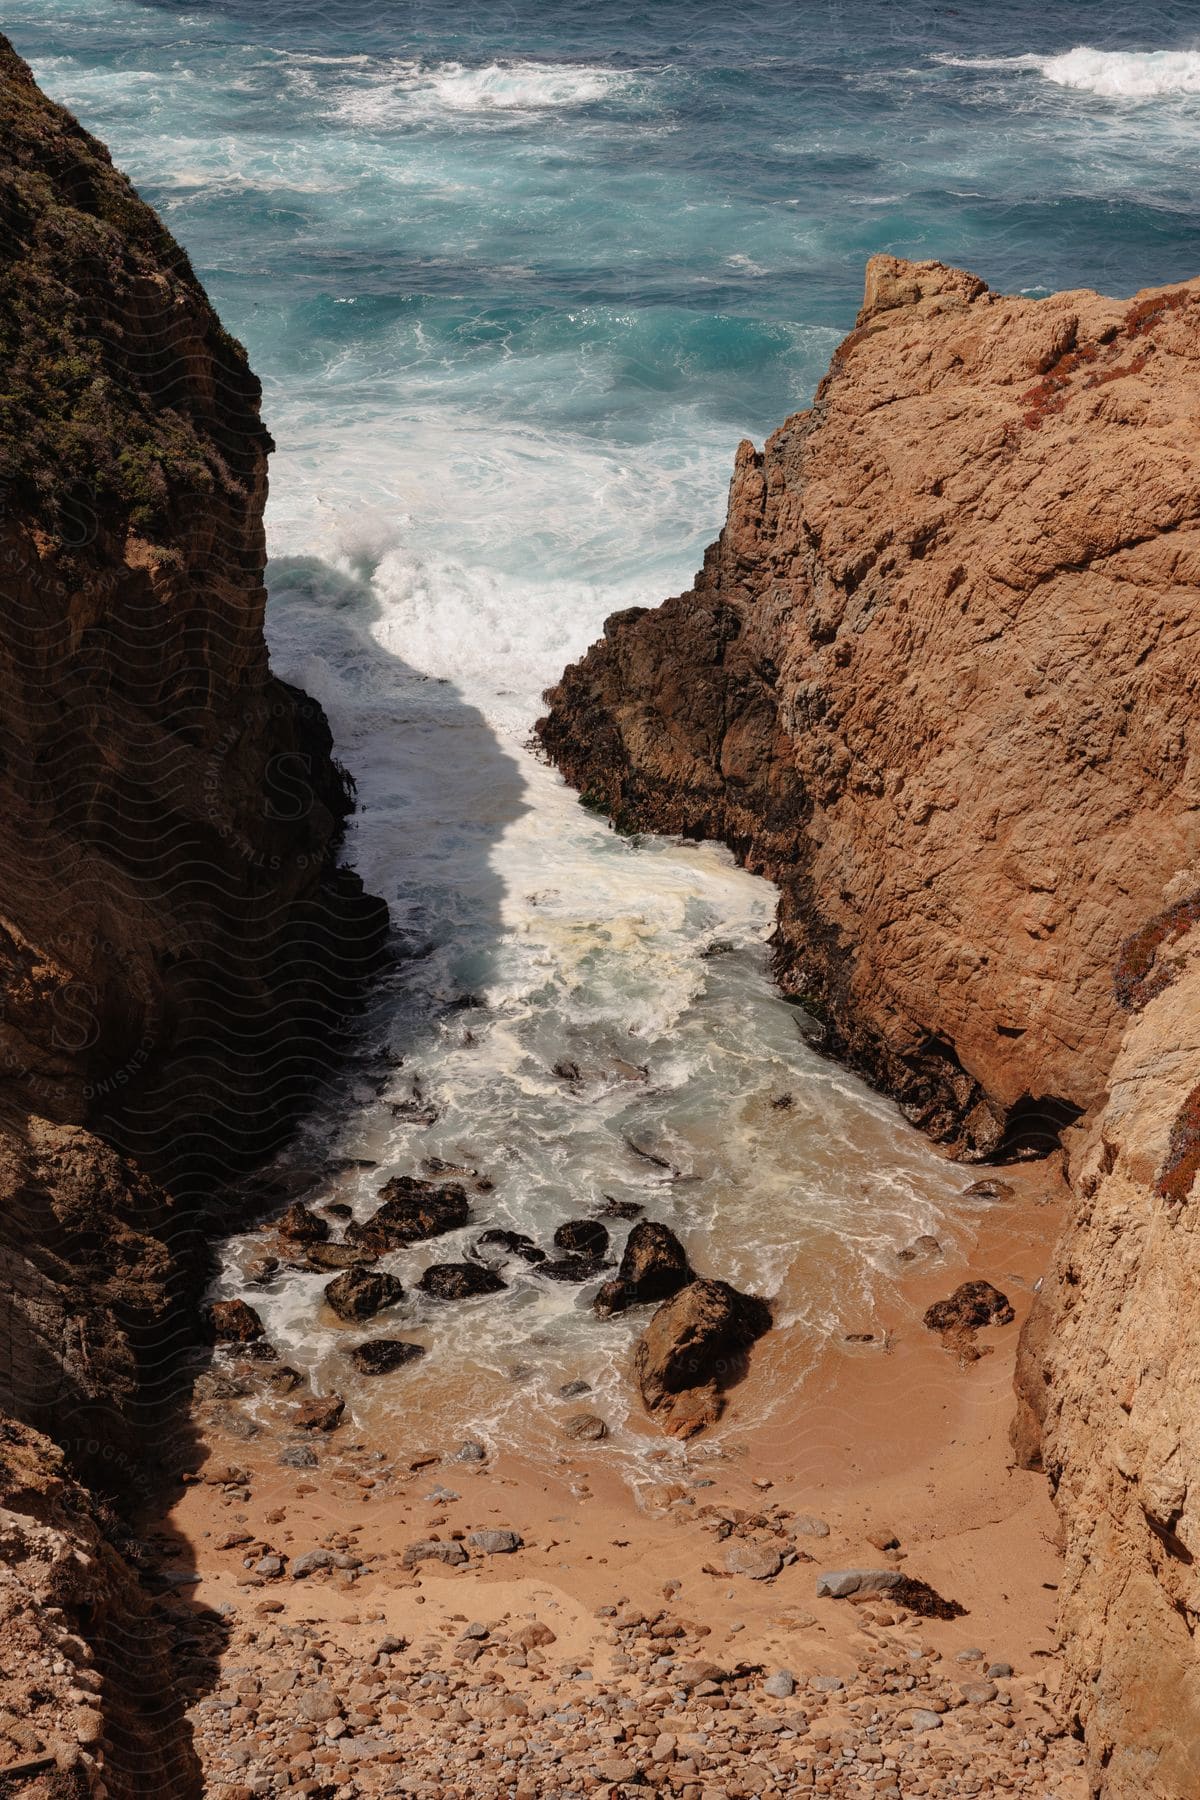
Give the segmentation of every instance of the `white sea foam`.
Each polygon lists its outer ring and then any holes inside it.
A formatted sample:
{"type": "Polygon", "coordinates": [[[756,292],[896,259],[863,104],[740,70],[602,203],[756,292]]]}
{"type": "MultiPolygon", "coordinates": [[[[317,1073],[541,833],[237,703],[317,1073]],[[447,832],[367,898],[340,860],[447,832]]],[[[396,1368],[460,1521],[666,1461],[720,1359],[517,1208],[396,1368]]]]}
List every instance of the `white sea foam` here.
{"type": "Polygon", "coordinates": [[[330,101],[334,116],[362,128],[390,127],[445,114],[496,116],[559,112],[587,107],[632,89],[637,78],[632,73],[595,66],[516,61],[473,66],[458,62],[430,64],[398,59],[371,70],[368,77],[335,88],[330,101]]]}
{"type": "Polygon", "coordinates": [[[1056,85],[1110,99],[1141,100],[1168,98],[1200,94],[1200,51],[1109,51],[1086,46],[1080,46],[1050,57],[1032,54],[993,58],[960,58],[945,56],[936,59],[949,66],[986,70],[1034,71],[1056,85]]]}

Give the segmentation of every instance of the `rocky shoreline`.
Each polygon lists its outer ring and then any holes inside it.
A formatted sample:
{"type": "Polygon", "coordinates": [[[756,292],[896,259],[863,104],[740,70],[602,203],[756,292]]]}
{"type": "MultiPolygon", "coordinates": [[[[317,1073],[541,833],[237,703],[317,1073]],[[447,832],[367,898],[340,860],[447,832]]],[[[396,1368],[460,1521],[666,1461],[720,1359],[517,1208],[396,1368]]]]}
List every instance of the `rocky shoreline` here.
{"type": "Polygon", "coordinates": [[[402,1417],[383,1437],[356,1424],[351,1406],[307,1427],[265,1364],[225,1345],[196,1390],[200,1453],[168,1515],[140,1522],[179,1662],[206,1790],[229,1800],[283,1789],[353,1798],[394,1790],[424,1796],[654,1792],[687,1800],[811,1791],[844,1796],[1021,1792],[1083,1800],[1082,1753],[1057,1702],[1052,1591],[1060,1566],[1041,1477],[1005,1469],[1015,1323],[983,1322],[977,1356],[964,1362],[924,1321],[931,1304],[980,1264],[1002,1270],[1022,1317],[1058,1211],[1054,1184],[1030,1169],[984,1211],[972,1262],[958,1266],[938,1250],[900,1265],[903,1296],[886,1301],[879,1351],[862,1353],[852,1333],[815,1380],[789,1385],[792,1333],[772,1332],[720,1432],[659,1450],[661,1477],[635,1494],[599,1439],[564,1432],[557,1461],[525,1464],[512,1450],[456,1440],[449,1418],[441,1441],[418,1440],[402,1417]],[[768,1382],[794,1391],[794,1417],[754,1427],[768,1382]]]}
{"type": "MultiPolygon", "coordinates": [[[[1194,592],[1200,477],[1191,428],[1195,283],[1118,302],[1083,293],[1011,301],[958,270],[873,259],[863,310],[809,411],[737,459],[727,526],[689,595],[621,615],[553,693],[542,739],[567,776],[622,826],[718,837],[781,886],[777,968],[836,1054],[898,1099],[909,1119],[967,1161],[1067,1149],[1070,1211],[1042,1293],[1055,1202],[1022,1170],[959,1267],[935,1251],[898,1268],[894,1320],[847,1336],[803,1384],[763,1301],[698,1273],[657,1220],[635,1228],[596,1311],[654,1303],[633,1364],[667,1478],[636,1500],[605,1462],[603,1420],[581,1413],[550,1472],[476,1446],[369,1440],[342,1394],[302,1393],[243,1300],[208,1315],[217,1350],[201,1350],[198,1302],[224,1198],[279,1151],[337,1049],[336,1026],[385,952],[387,910],[338,859],[352,793],[319,707],[270,673],[262,629],[267,437],[257,383],[162,224],[0,39],[6,126],[0,330],[14,357],[0,428],[9,619],[0,640],[4,1007],[0,1022],[1,1265],[13,1299],[0,1373],[0,1607],[12,1655],[0,1677],[0,1782],[31,1798],[218,1795],[679,1793],[687,1800],[759,1795],[1147,1794],[1173,1800],[1194,1789],[1200,1682],[1191,1649],[1195,1355],[1185,1246],[1197,1151],[1195,754],[1194,592]],[[731,1383],[789,1401],[757,1437],[723,1412],[731,1383]],[[1064,1688],[1052,1639],[1061,1550],[1038,1462],[1060,1502],[1064,1688]],[[1019,1462],[1006,1446],[1018,1318],[1019,1462]]],[[[352,1319],[389,1299],[370,1263],[390,1245],[440,1235],[455,1183],[393,1176],[376,1213],[337,1232],[263,1175],[254,1196],[352,1319]]],[[[535,1250],[548,1280],[595,1278],[606,1256],[592,1219],[565,1222],[549,1247],[503,1242],[421,1274],[434,1299],[504,1286],[492,1263],[535,1250]]],[[[402,1383],[412,1344],[371,1338],[357,1372],[402,1383]]]]}

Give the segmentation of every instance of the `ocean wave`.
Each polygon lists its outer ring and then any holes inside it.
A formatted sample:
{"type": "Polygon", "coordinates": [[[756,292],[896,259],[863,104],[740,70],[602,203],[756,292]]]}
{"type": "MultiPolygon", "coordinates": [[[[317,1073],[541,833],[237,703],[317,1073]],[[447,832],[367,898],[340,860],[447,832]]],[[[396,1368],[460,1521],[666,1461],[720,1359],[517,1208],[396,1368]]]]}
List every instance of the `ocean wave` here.
{"type": "Polygon", "coordinates": [[[629,89],[636,78],[630,73],[597,66],[515,61],[472,66],[458,62],[427,64],[401,60],[374,74],[370,82],[339,88],[333,98],[335,115],[357,125],[388,125],[431,114],[510,115],[563,111],[592,105],[629,89]]]}
{"type": "Polygon", "coordinates": [[[1079,46],[1051,57],[1032,54],[987,58],[961,58],[941,55],[936,60],[948,66],[986,70],[1034,71],[1055,85],[1108,98],[1132,100],[1167,98],[1200,94],[1200,51],[1108,51],[1085,46],[1079,46]]]}

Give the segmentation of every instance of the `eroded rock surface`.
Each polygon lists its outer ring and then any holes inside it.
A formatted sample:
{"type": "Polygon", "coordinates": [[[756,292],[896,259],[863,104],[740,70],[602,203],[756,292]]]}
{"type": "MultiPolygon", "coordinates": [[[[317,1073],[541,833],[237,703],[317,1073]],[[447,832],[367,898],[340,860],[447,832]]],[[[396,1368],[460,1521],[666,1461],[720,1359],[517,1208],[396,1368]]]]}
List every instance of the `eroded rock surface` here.
{"type": "Polygon", "coordinates": [[[1200,283],[1117,301],[1078,291],[1038,301],[996,295],[964,272],[876,256],[869,265],[864,307],[809,409],[788,420],[761,451],[738,449],[726,524],[690,591],[653,610],[626,610],[551,692],[540,735],[567,778],[626,826],[719,838],[781,886],[777,972],[818,1021],[827,1047],[900,1100],[911,1119],[968,1158],[992,1153],[1006,1136],[1035,1148],[1100,1095],[1122,1029],[1111,976],[1123,938],[1158,910],[1164,885],[1193,853],[1199,778],[1182,697],[1195,694],[1195,582],[1200,571],[1200,461],[1192,422],[1200,283]]]}

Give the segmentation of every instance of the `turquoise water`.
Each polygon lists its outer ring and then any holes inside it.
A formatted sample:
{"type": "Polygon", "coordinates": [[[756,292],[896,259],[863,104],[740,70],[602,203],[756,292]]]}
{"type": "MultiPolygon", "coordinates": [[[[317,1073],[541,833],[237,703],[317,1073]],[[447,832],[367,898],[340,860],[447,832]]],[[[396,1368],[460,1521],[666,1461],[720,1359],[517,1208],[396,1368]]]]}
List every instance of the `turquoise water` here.
{"type": "MultiPolygon", "coordinates": [[[[1079,284],[1125,293],[1200,270],[1200,66],[1194,6],[831,4],[501,4],[472,12],[414,4],[130,4],[128,0],[14,0],[5,26],[46,87],[100,136],[187,247],[226,322],[248,345],[273,435],[269,633],[276,667],[321,695],[363,801],[349,847],[415,956],[376,996],[369,1028],[393,1059],[333,1090],[310,1131],[317,1145],[404,1169],[432,1155],[486,1169],[495,1185],[478,1218],[540,1234],[617,1194],[676,1224],[700,1267],[777,1295],[792,1341],[815,1354],[829,1333],[895,1322],[895,1246],[934,1230],[953,1255],[969,1251],[974,1216],[950,1170],[878,1098],[807,1050],[796,1014],[773,994],[765,965],[774,894],[712,848],[626,842],[585,813],[525,747],[542,691],[615,608],[682,588],[720,522],[734,447],[804,404],[859,304],[864,259],[878,249],[966,264],[995,286],[1035,294],[1079,284]],[[629,1138],[665,1156],[677,1178],[631,1151],[629,1138]]],[[[505,1295],[449,1313],[415,1299],[378,1328],[421,1338],[432,1354],[395,1389],[407,1412],[458,1405],[463,1428],[553,1439],[557,1383],[586,1373],[622,1444],[635,1442],[622,1363],[632,1325],[591,1322],[585,1291],[540,1284],[521,1266],[505,1295]]],[[[342,1335],[322,1312],[317,1278],[288,1273],[252,1296],[290,1357],[347,1390],[342,1335]]],[[[368,1211],[379,1176],[339,1176],[338,1196],[368,1211]]],[[[244,1288],[249,1241],[233,1243],[221,1282],[244,1288]]],[[[769,1380],[738,1405],[770,1405],[769,1380]]]]}

